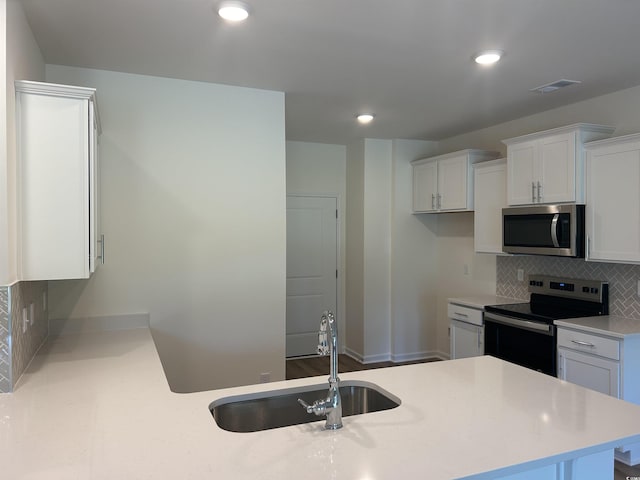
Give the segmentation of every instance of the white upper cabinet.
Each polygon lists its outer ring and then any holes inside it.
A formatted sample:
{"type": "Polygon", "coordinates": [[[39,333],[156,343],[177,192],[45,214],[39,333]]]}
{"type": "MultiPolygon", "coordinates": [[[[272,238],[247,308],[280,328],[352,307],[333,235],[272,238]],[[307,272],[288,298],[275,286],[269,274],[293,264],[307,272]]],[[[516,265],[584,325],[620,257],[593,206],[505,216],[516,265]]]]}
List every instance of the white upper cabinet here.
{"type": "Polygon", "coordinates": [[[590,143],[586,145],[586,219],[586,259],[593,261],[628,263],[640,263],[640,133],[590,143]]]}
{"type": "Polygon", "coordinates": [[[99,224],[100,211],[98,149],[99,123],[94,89],[16,80],[17,182],[18,260],[18,275],[21,280],[43,280],[88,278],[102,259],[104,243],[99,224]]]}
{"type": "Polygon", "coordinates": [[[498,154],[494,152],[490,152],[479,150],[465,150],[440,156],[422,159],[413,161],[413,212],[422,213],[473,210],[473,182],[472,165],[480,161],[495,158],[498,154]]]}
{"type": "Polygon", "coordinates": [[[584,203],[584,154],[583,143],[609,136],[614,131],[613,127],[589,124],[575,124],[569,126],[508,139],[503,141],[507,146],[507,200],[509,205],[550,204],[561,203],[584,203]]]}
{"type": "Polygon", "coordinates": [[[507,206],[506,190],[507,176],[506,158],[477,163],[474,166],[474,245],[476,253],[502,254],[502,208],[507,206]]]}

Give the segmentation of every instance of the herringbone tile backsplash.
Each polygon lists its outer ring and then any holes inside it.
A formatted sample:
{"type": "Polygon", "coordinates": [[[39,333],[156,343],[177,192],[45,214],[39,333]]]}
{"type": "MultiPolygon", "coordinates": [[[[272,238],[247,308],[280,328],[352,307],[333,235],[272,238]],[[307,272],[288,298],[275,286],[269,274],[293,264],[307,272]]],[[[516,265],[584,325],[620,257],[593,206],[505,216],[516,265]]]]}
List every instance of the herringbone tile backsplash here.
{"type": "Polygon", "coordinates": [[[526,276],[532,274],[541,274],[573,278],[603,280],[609,282],[610,291],[609,314],[640,320],[640,298],[637,291],[640,274],[640,265],[616,264],[611,263],[589,262],[579,259],[539,256],[505,256],[497,258],[496,289],[497,295],[519,298],[528,299],[526,276]],[[517,280],[517,269],[524,269],[525,281],[521,282],[517,280]]]}
{"type": "Polygon", "coordinates": [[[0,286],[0,393],[10,392],[12,387],[11,372],[10,328],[9,303],[8,287],[4,286],[0,286]]]}
{"type": "Polygon", "coordinates": [[[0,286],[0,393],[11,392],[22,374],[33,357],[48,335],[48,320],[43,297],[47,289],[47,281],[38,282],[18,282],[8,286],[0,286]],[[28,308],[28,315],[31,320],[24,329],[23,312],[24,308],[28,308]]]}

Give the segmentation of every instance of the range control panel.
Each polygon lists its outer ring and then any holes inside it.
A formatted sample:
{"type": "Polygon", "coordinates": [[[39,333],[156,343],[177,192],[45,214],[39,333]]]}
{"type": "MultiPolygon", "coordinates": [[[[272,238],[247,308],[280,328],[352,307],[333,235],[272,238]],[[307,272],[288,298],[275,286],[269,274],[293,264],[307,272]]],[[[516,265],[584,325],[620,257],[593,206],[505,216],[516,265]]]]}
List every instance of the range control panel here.
{"type": "Polygon", "coordinates": [[[528,292],[533,293],[585,300],[596,302],[601,302],[608,297],[608,282],[597,280],[578,279],[557,277],[535,274],[531,274],[528,278],[528,292]]]}

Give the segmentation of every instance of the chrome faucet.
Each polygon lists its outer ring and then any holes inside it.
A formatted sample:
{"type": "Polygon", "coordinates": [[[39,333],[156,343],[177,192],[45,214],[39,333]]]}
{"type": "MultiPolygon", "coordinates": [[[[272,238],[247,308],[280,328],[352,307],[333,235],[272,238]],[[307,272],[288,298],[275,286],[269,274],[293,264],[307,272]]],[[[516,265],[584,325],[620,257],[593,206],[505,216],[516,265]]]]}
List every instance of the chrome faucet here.
{"type": "Polygon", "coordinates": [[[329,390],[326,398],[317,400],[311,405],[307,404],[304,400],[298,398],[298,402],[306,409],[307,413],[313,413],[318,416],[326,415],[326,420],[325,429],[335,430],[342,427],[342,403],[339,390],[338,365],[338,336],[336,320],[333,313],[328,310],[323,313],[321,319],[319,335],[318,354],[323,355],[330,354],[330,365],[329,390]]]}

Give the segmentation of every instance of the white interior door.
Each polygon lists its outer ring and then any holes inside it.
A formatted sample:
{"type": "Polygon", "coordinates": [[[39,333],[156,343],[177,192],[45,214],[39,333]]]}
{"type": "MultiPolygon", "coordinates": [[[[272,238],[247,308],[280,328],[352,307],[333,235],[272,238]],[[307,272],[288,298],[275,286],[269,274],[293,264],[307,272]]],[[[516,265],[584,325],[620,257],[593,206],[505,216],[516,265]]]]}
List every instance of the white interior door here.
{"type": "Polygon", "coordinates": [[[337,198],[321,197],[287,196],[287,249],[286,356],[290,357],[316,354],[320,319],[323,311],[331,310],[337,315],[336,301],[337,289],[337,198]]]}

